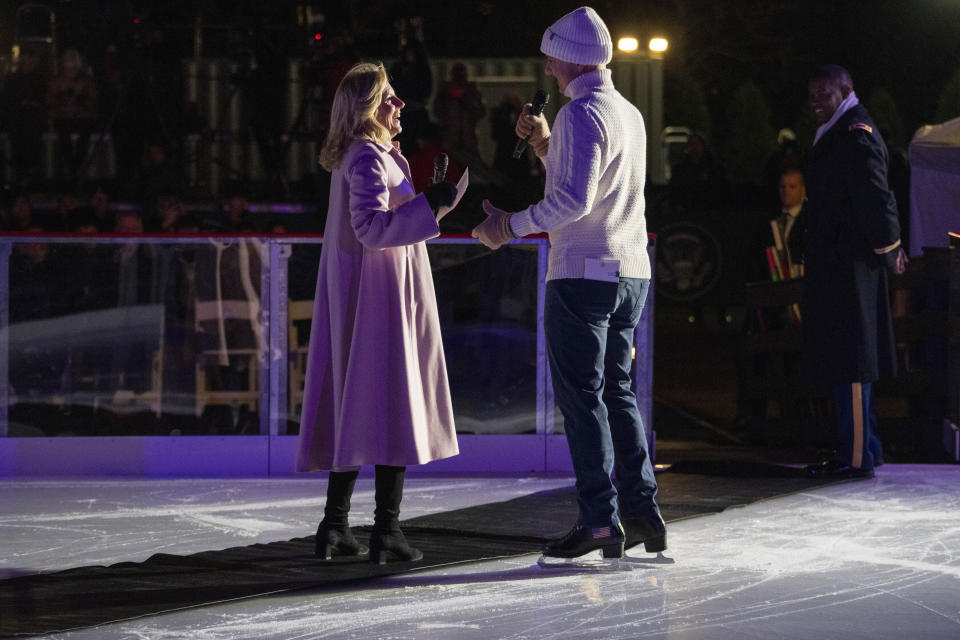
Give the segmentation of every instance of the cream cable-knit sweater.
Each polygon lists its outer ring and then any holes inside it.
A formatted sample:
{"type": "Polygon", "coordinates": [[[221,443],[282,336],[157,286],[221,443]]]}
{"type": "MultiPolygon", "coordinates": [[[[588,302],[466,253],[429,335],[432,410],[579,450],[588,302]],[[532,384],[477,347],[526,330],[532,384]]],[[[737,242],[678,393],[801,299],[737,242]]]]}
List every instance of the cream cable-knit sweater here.
{"type": "Polygon", "coordinates": [[[585,260],[589,258],[619,259],[621,277],[650,278],[651,272],[647,251],[644,190],[646,167],[646,136],[642,115],[613,86],[609,69],[600,69],[580,76],[571,81],[564,92],[572,100],[558,112],[551,134],[549,149],[545,161],[547,182],[544,199],[511,217],[510,224],[517,237],[539,232],[548,232],[551,245],[547,279],[583,278],[585,260]]]}

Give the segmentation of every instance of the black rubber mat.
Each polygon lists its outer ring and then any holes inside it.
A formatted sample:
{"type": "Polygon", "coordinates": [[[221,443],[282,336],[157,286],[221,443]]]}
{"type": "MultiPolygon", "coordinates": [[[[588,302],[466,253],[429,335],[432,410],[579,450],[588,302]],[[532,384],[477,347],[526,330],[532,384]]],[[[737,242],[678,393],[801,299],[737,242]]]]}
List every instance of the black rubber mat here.
{"type": "MultiPolygon", "coordinates": [[[[573,487],[537,493],[506,501],[451,511],[407,520],[402,524],[409,542],[424,552],[424,560],[412,563],[391,563],[381,566],[366,562],[327,563],[313,556],[313,537],[179,556],[160,553],[143,562],[76,568],[55,573],[0,579],[0,636],[11,637],[51,633],[230,600],[285,591],[326,586],[451,564],[536,553],[547,539],[564,534],[578,517],[573,487]]],[[[705,466],[685,465],[658,475],[661,511],[668,522],[820,486],[828,481],[807,479],[788,467],[759,466],[748,476],[731,472],[740,465],[729,467],[711,463],[705,466]],[[713,476],[689,471],[713,471],[713,476]]],[[[369,529],[357,528],[358,537],[365,539],[369,529]]]]}

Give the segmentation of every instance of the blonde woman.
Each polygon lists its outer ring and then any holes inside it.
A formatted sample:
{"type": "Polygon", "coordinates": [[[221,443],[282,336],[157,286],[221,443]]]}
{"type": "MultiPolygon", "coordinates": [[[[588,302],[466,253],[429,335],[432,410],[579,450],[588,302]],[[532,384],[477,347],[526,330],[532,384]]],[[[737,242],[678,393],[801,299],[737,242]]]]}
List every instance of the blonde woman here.
{"type": "Polygon", "coordinates": [[[375,520],[369,543],[369,558],[375,562],[420,560],[423,553],[407,544],[399,526],[399,512],[406,466],[457,455],[458,450],[431,271],[424,240],[438,236],[437,208],[453,204],[457,188],[445,182],[432,185],[422,194],[414,194],[408,164],[392,139],[401,132],[400,115],[404,102],[395,95],[382,64],[360,63],[347,73],[334,96],[329,134],[319,158],[322,165],[332,172],[329,206],[316,291],[300,429],[297,469],[301,471],[330,470],[324,517],[317,530],[316,553],[323,558],[364,556],[368,549],[356,540],[348,525],[349,503],[360,467],[375,464],[375,520]]]}

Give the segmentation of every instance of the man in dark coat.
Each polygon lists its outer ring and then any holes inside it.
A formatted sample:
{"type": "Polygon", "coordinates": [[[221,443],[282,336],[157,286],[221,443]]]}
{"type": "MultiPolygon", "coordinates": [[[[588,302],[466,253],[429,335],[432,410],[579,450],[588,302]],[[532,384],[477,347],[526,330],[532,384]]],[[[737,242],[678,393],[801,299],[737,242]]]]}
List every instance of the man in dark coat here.
{"type": "Polygon", "coordinates": [[[808,160],[806,180],[808,198],[804,260],[803,332],[805,369],[813,379],[833,385],[836,406],[838,451],[836,457],[822,464],[808,467],[810,474],[850,477],[871,477],[880,452],[880,442],[873,433],[872,383],[882,376],[894,376],[896,367],[886,268],[902,273],[907,262],[900,241],[896,202],[887,184],[887,161],[885,145],[865,108],[858,102],[849,73],[840,66],[827,65],[819,69],[809,81],[809,101],[820,125],[808,160]]]}

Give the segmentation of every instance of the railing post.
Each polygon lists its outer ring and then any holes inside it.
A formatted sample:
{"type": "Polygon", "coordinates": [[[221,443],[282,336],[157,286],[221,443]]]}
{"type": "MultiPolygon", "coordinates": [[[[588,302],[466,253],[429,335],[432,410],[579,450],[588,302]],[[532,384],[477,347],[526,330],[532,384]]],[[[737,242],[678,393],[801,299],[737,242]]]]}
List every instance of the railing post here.
{"type": "Polygon", "coordinates": [[[288,363],[289,351],[288,320],[288,263],[292,248],[290,244],[279,240],[269,240],[269,268],[265,278],[269,280],[269,310],[270,320],[267,364],[270,372],[267,391],[269,410],[265,434],[272,436],[285,435],[288,410],[288,363]]]}
{"type": "Polygon", "coordinates": [[[9,267],[11,251],[11,245],[10,241],[0,242],[0,437],[8,436],[9,380],[9,267]]]}
{"type": "Polygon", "coordinates": [[[538,267],[537,274],[537,405],[537,418],[536,431],[538,435],[552,435],[554,431],[554,400],[551,380],[547,363],[546,341],[544,325],[545,303],[545,290],[549,253],[549,240],[537,240],[538,267]]]}

